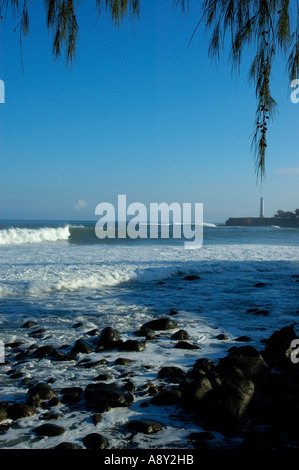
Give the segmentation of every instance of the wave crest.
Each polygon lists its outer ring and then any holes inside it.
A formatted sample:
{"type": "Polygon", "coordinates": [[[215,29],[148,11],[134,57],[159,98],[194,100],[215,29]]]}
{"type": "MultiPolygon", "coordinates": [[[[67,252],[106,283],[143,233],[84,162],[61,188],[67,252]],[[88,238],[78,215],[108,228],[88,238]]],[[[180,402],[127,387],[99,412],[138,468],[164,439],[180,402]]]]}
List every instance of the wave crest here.
{"type": "Polygon", "coordinates": [[[0,231],[0,245],[12,245],[37,243],[48,242],[54,242],[60,240],[67,240],[70,235],[69,225],[64,227],[52,228],[47,227],[35,229],[23,228],[18,228],[20,227],[6,229],[0,231]]]}

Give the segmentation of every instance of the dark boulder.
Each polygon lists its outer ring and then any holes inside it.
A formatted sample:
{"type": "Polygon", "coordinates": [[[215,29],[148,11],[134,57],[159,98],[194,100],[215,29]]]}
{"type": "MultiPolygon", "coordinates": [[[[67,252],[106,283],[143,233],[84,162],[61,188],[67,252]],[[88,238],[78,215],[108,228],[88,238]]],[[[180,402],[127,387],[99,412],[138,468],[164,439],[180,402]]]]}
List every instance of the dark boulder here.
{"type": "Polygon", "coordinates": [[[183,408],[192,410],[196,411],[198,406],[199,406],[201,401],[207,393],[211,391],[212,387],[211,383],[207,377],[203,376],[198,379],[188,383],[188,382],[183,386],[182,395],[182,404],[183,408]]]}
{"type": "Polygon", "coordinates": [[[57,353],[56,349],[52,346],[50,345],[46,345],[44,346],[39,347],[32,353],[32,357],[37,358],[51,357],[55,357],[57,353]]]}
{"type": "Polygon", "coordinates": [[[193,370],[201,370],[207,373],[212,371],[215,370],[215,362],[208,358],[201,358],[197,360],[193,366],[193,370]]]}
{"type": "Polygon", "coordinates": [[[198,417],[203,418],[206,428],[212,430],[218,430],[224,433],[228,433],[238,431],[243,427],[246,421],[246,413],[249,405],[254,395],[255,389],[254,383],[249,379],[238,379],[222,381],[221,385],[211,390],[202,400],[198,417]]]}
{"type": "Polygon", "coordinates": [[[190,336],[187,331],[183,330],[179,330],[171,336],[171,340],[172,339],[180,341],[186,340],[190,339],[190,336]]]}
{"type": "Polygon", "coordinates": [[[89,384],[86,388],[84,393],[87,404],[99,412],[103,412],[108,410],[114,407],[121,407],[130,406],[134,401],[134,396],[129,392],[120,388],[115,384],[98,383],[94,384],[89,384]]]}
{"type": "Polygon", "coordinates": [[[57,396],[57,392],[52,389],[50,385],[40,382],[42,383],[38,383],[30,388],[29,389],[26,396],[26,404],[30,406],[36,407],[40,406],[43,402],[57,396]]]}
{"type": "Polygon", "coordinates": [[[166,366],[162,368],[161,368],[158,373],[158,378],[163,379],[163,378],[170,379],[173,381],[177,381],[179,382],[185,378],[186,377],[186,373],[180,368],[175,366],[166,366]]]}
{"type": "Polygon", "coordinates": [[[83,339],[78,339],[75,343],[71,350],[71,354],[73,354],[82,353],[89,354],[93,352],[93,347],[90,343],[83,339]]]}
{"type": "Polygon", "coordinates": [[[158,406],[170,406],[179,404],[181,401],[181,392],[176,390],[170,389],[169,389],[159,393],[152,398],[151,397],[150,403],[155,405],[158,406]]]}
{"type": "Polygon", "coordinates": [[[120,333],[116,330],[111,327],[105,327],[101,332],[97,340],[97,347],[100,349],[112,349],[117,347],[118,343],[120,340],[120,333]]]}
{"type": "Polygon", "coordinates": [[[107,439],[103,435],[96,433],[90,433],[83,438],[83,443],[86,448],[94,450],[104,449],[108,447],[109,443],[107,439]]]}
{"type": "Polygon", "coordinates": [[[186,280],[191,281],[200,279],[201,278],[197,275],[187,275],[183,277],[183,280],[186,280]]]}
{"type": "Polygon", "coordinates": [[[197,345],[195,345],[190,343],[186,341],[179,341],[179,342],[175,344],[174,348],[181,349],[186,349],[191,350],[198,349],[196,350],[202,349],[197,345]]]}
{"type": "Polygon", "coordinates": [[[28,329],[34,327],[32,326],[36,326],[39,324],[35,321],[28,321],[21,325],[21,328],[25,328],[28,329]]]}
{"type": "Polygon", "coordinates": [[[143,325],[142,326],[140,330],[144,330],[145,328],[149,328],[154,331],[159,330],[168,330],[178,328],[178,324],[173,320],[167,317],[163,317],[156,319],[148,322],[143,325]]]}
{"type": "Polygon", "coordinates": [[[37,427],[32,430],[35,434],[39,436],[43,436],[52,437],[61,435],[65,433],[65,429],[62,427],[52,423],[47,423],[37,427]]]}
{"type": "Polygon", "coordinates": [[[216,336],[216,339],[221,340],[219,341],[223,340],[227,340],[229,339],[228,335],[224,334],[220,334],[216,336]]]}
{"type": "Polygon", "coordinates": [[[257,350],[251,346],[242,346],[235,349],[229,354],[225,357],[220,359],[218,366],[216,368],[220,376],[226,377],[230,377],[232,370],[236,368],[242,371],[245,377],[250,378],[255,378],[259,377],[264,376],[269,373],[270,370],[269,367],[265,361],[263,355],[257,350]]]}
{"type": "Polygon", "coordinates": [[[130,364],[134,362],[134,360],[127,358],[117,358],[115,361],[115,365],[120,365],[125,366],[130,364]]]}
{"type": "Polygon", "coordinates": [[[286,363],[291,363],[290,357],[293,350],[294,349],[291,345],[292,341],[299,338],[296,334],[292,325],[283,328],[274,332],[265,342],[265,351],[268,355],[274,362],[279,362],[282,366],[286,363]]]}
{"type": "Polygon", "coordinates": [[[142,419],[138,420],[134,420],[128,423],[128,426],[127,426],[130,431],[143,433],[146,434],[151,434],[156,433],[162,430],[163,426],[161,423],[148,419],[142,419]]]}
{"type": "Polygon", "coordinates": [[[55,450],[64,450],[75,449],[79,449],[79,446],[75,444],[68,442],[63,442],[54,447],[55,450]]]}
{"type": "Polygon", "coordinates": [[[34,407],[21,403],[16,403],[8,407],[7,412],[7,417],[10,419],[15,420],[28,417],[35,415],[37,411],[34,407]]]}
{"type": "Polygon", "coordinates": [[[146,346],[146,344],[144,341],[130,340],[126,340],[128,341],[121,342],[118,349],[121,351],[134,351],[139,352],[145,350],[146,346]]]}

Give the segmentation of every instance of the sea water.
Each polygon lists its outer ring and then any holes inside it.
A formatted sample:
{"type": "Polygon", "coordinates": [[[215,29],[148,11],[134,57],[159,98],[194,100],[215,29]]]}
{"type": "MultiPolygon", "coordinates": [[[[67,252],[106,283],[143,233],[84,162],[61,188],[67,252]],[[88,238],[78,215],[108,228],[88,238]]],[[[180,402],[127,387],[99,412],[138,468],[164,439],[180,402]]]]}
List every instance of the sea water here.
{"type": "MultiPolygon", "coordinates": [[[[80,354],[76,361],[56,362],[47,358],[11,364],[8,348],[5,365],[0,365],[1,401],[25,402],[27,389],[21,380],[11,379],[7,372],[13,368],[29,380],[46,382],[52,378],[54,390],[72,386],[85,387],[100,372],[110,373],[113,381],[123,385],[123,369],[114,365],[115,359],[120,356],[132,358],[135,362],[125,368],[139,389],[147,382],[157,383],[157,373],[163,365],[176,365],[186,371],[192,367],[197,358],[206,357],[216,361],[233,345],[238,345],[236,338],[244,335],[251,338],[250,344],[261,349],[263,340],[268,337],[277,329],[297,322],[299,313],[299,229],[289,229],[277,227],[227,227],[222,224],[206,223],[203,228],[203,247],[193,250],[184,249],[184,239],[98,239],[95,234],[95,222],[77,221],[2,221],[0,225],[0,338],[5,344],[21,340],[27,349],[32,345],[72,346],[78,338],[90,339],[85,333],[95,328],[100,331],[108,325],[120,331],[122,339],[136,339],[134,332],[151,319],[167,315],[175,310],[174,318],[180,329],[185,329],[190,335],[189,342],[201,348],[193,350],[176,349],[170,336],[173,332],[159,332],[161,338],[147,342],[145,351],[139,352],[108,351],[100,353],[109,362],[102,369],[92,370],[78,367],[78,361],[87,358],[97,360],[99,353],[80,354]],[[31,330],[20,328],[28,320],[34,320],[45,331],[41,338],[30,337],[31,330]],[[258,315],[247,311],[254,308],[268,310],[268,315],[258,315]],[[216,337],[221,333],[227,335],[228,340],[220,341],[216,337]],[[197,279],[187,281],[183,278],[188,275],[197,275],[197,279]],[[82,323],[81,328],[72,328],[77,323],[82,323]],[[261,288],[255,287],[256,283],[264,283],[261,288]]],[[[171,407],[139,407],[143,398],[136,393],[136,400],[130,408],[118,408],[104,414],[102,422],[95,427],[88,412],[84,408],[59,406],[62,417],[58,422],[67,430],[62,436],[49,438],[36,437],[31,429],[44,422],[39,420],[39,415],[23,419],[0,435],[0,447],[5,448],[50,448],[63,441],[69,441],[82,446],[82,437],[91,432],[99,432],[107,437],[112,448],[140,447],[145,448],[184,448],[190,445],[188,435],[199,430],[197,425],[171,407]],[[127,420],[150,416],[163,423],[163,430],[153,436],[137,435],[132,439],[126,429],[127,420]]]]}

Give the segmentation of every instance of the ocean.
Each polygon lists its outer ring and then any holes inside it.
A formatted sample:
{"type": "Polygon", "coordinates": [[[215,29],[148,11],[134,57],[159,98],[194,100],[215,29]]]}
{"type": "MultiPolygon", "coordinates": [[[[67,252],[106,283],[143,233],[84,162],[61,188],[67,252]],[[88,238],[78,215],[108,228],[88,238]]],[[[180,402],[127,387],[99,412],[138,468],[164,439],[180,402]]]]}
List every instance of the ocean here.
{"type": "MultiPolygon", "coordinates": [[[[55,362],[50,357],[13,362],[14,355],[10,347],[5,347],[5,364],[0,365],[1,402],[25,402],[29,381],[49,382],[56,391],[69,386],[86,387],[99,372],[109,374],[112,382],[123,384],[129,377],[136,387],[134,404],[124,408],[115,408],[104,414],[95,431],[107,436],[110,448],[187,448],[191,446],[188,435],[201,429],[183,413],[174,413],[173,407],[162,408],[150,404],[146,407],[139,406],[146,398],[142,391],[146,382],[158,383],[157,374],[163,365],[175,365],[187,371],[199,357],[209,358],[215,361],[226,354],[240,336],[249,336],[251,345],[261,349],[261,341],[283,326],[297,323],[299,311],[299,229],[289,229],[277,227],[227,227],[223,224],[205,223],[203,229],[203,247],[193,250],[184,249],[184,239],[98,239],[95,234],[95,222],[77,221],[0,221],[0,339],[6,344],[20,341],[22,350],[34,345],[51,345],[56,348],[73,346],[78,337],[90,340],[89,331],[111,326],[120,332],[122,339],[136,339],[135,332],[147,321],[172,313],[179,328],[187,331],[190,336],[189,342],[201,349],[174,349],[173,331],[159,332],[155,340],[147,341],[145,350],[138,352],[122,352],[115,350],[86,354],[80,353],[76,361],[55,362]],[[125,425],[138,416],[162,421],[163,429],[154,435],[138,434],[132,437],[125,425]],[[107,359],[107,364],[96,370],[79,367],[78,362],[85,359],[95,360],[100,357],[107,359]],[[128,375],[124,376],[124,369],[114,364],[116,357],[130,357],[134,362],[125,368],[128,375]],[[21,327],[26,321],[36,321],[36,327],[29,330],[21,327]],[[41,329],[41,335],[31,336],[33,330],[41,329]],[[218,340],[219,333],[227,335],[225,340],[218,340]],[[17,373],[17,378],[12,378],[11,370],[17,373]],[[256,314],[261,310],[266,310],[268,314],[256,314]]],[[[64,441],[75,443],[82,447],[82,438],[96,429],[89,411],[82,406],[61,404],[59,424],[65,428],[64,435],[53,437],[36,436],[31,430],[40,423],[40,414],[19,420],[18,424],[4,428],[0,433],[0,447],[12,449],[37,449],[52,448],[64,441]]]]}

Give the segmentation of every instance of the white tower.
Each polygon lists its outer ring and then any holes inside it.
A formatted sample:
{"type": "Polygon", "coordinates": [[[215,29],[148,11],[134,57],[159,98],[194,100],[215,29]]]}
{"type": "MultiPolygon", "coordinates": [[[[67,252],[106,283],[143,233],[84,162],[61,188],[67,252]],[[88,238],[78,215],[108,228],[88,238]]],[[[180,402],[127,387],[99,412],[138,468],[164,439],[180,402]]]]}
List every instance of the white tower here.
{"type": "Polygon", "coordinates": [[[261,197],[260,204],[260,218],[264,218],[265,217],[264,214],[264,199],[265,198],[261,197]]]}

